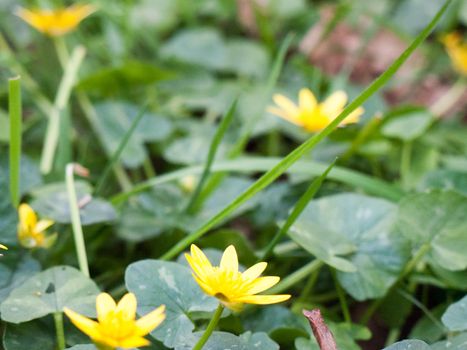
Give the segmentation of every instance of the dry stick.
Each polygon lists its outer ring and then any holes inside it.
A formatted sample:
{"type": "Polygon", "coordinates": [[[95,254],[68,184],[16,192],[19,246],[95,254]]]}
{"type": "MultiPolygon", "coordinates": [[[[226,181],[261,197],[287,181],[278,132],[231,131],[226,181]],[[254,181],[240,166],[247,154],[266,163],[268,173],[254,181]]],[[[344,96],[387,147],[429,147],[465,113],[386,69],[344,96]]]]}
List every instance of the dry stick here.
{"type": "Polygon", "coordinates": [[[333,336],[331,332],[325,323],[322,317],[319,309],[315,309],[310,311],[308,310],[303,310],[303,314],[308,320],[310,324],[311,328],[321,350],[338,350],[336,343],[333,336]]]}

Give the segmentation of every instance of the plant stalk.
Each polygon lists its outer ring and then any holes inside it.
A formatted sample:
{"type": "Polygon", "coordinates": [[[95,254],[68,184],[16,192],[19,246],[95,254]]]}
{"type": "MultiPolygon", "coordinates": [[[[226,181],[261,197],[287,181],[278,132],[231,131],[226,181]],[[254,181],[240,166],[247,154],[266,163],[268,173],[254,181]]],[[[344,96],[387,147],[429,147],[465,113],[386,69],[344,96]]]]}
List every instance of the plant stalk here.
{"type": "Polygon", "coordinates": [[[9,79],[9,112],[10,124],[9,157],[9,175],[11,201],[14,207],[18,207],[20,200],[20,163],[21,157],[22,125],[21,85],[21,79],[19,76],[14,78],[9,79]]]}
{"type": "Polygon", "coordinates": [[[193,348],[193,350],[201,350],[205,344],[208,340],[218,323],[224,309],[224,307],[220,302],[219,304],[205,331],[201,337],[193,348]]]}
{"type": "Polygon", "coordinates": [[[66,345],[65,340],[64,328],[63,321],[63,314],[60,312],[56,312],[53,314],[56,332],[57,348],[59,350],[64,350],[66,345]]]}

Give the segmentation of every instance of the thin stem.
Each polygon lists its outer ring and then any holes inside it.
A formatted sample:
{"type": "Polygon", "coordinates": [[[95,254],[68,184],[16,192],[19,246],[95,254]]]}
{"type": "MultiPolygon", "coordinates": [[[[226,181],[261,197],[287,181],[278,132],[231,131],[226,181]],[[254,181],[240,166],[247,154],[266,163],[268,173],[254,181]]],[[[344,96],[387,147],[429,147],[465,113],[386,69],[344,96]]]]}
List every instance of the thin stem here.
{"type": "Polygon", "coordinates": [[[380,125],[382,120],[381,116],[375,116],[369,121],[368,121],[353,140],[350,146],[347,151],[343,154],[341,158],[344,163],[353,155],[357,152],[359,148],[369,137],[373,135],[380,125]]]}
{"type": "Polygon", "coordinates": [[[288,289],[299,282],[308,277],[313,273],[318,270],[325,264],[320,260],[316,259],[303,266],[297,270],[290,274],[285,278],[280,281],[280,283],[268,290],[268,294],[275,294],[280,293],[288,289]]]}
{"type": "Polygon", "coordinates": [[[410,174],[411,162],[412,146],[412,142],[410,141],[404,141],[402,147],[401,159],[400,166],[400,174],[402,183],[402,187],[406,190],[408,190],[410,186],[410,174]]]}
{"type": "Polygon", "coordinates": [[[431,112],[436,116],[439,117],[441,116],[451,109],[459,100],[463,95],[467,88],[466,82],[464,77],[462,77],[457,80],[455,84],[430,107],[431,112]]]}
{"type": "Polygon", "coordinates": [[[224,309],[224,306],[221,304],[219,304],[205,331],[201,337],[193,348],[193,350],[201,350],[205,344],[208,340],[216,326],[221,316],[224,309]]]}
{"type": "Polygon", "coordinates": [[[321,176],[313,181],[304,194],[300,198],[297,202],[293,209],[291,213],[288,217],[285,223],[273,238],[269,244],[266,248],[265,251],[259,261],[263,261],[267,259],[271,254],[274,248],[279,241],[284,236],[306,207],[309,202],[315,195],[321,186],[324,180],[328,174],[335,164],[336,160],[330,164],[321,176]]]}
{"type": "Polygon", "coordinates": [[[82,228],[76,191],[74,184],[74,178],[75,164],[71,163],[66,166],[66,184],[68,195],[71,219],[76,250],[79,266],[81,271],[84,275],[90,277],[83,231],[82,228]]]}
{"type": "Polygon", "coordinates": [[[335,288],[337,292],[340,304],[342,313],[344,317],[345,322],[350,325],[352,322],[345,294],[342,289],[337,278],[335,269],[331,267],[331,273],[335,286],[335,288]]]}
{"type": "Polygon", "coordinates": [[[65,340],[64,328],[63,321],[63,314],[60,312],[56,312],[53,314],[56,332],[57,348],[59,350],[64,350],[66,345],[65,340]]]}
{"type": "Polygon", "coordinates": [[[231,105],[225,116],[218,127],[216,132],[211,142],[208,153],[207,157],[201,177],[185,209],[185,211],[189,213],[196,209],[199,196],[207,179],[210,174],[212,165],[214,161],[215,156],[223,138],[227,130],[233,119],[236,108],[237,101],[235,100],[231,105]]]}
{"type": "Polygon", "coordinates": [[[319,270],[315,270],[308,279],[303,289],[302,290],[300,295],[297,301],[300,301],[305,302],[308,297],[308,296],[311,292],[315,284],[318,279],[319,274],[319,270]]]}
{"type": "Polygon", "coordinates": [[[317,144],[334,131],[343,120],[352,112],[366,101],[387,83],[394,75],[415,50],[426,38],[431,32],[439,21],[451,2],[451,0],[447,0],[444,5],[437,13],[430,22],[408,47],[391,65],[386,71],[382,74],[355,99],[325,128],[320,132],[311,137],[286,156],[277,164],[226,206],[217,213],[203,225],[183,239],[179,241],[168,251],[160,258],[165,260],[170,259],[176,256],[193,242],[200,238],[213,227],[224,219],[245,202],[272,183],[305,154],[309,153],[317,144]]]}
{"type": "MultiPolygon", "coordinates": [[[[410,261],[406,265],[397,278],[385,294],[386,296],[395,289],[404,278],[413,271],[416,266],[425,255],[431,248],[431,243],[426,243],[420,247],[410,261]]],[[[366,325],[369,321],[373,315],[385,299],[386,298],[382,297],[374,301],[369,307],[366,311],[361,320],[360,323],[366,325]]]]}
{"type": "Polygon", "coordinates": [[[69,60],[69,55],[67,47],[63,37],[61,36],[57,36],[53,38],[54,45],[56,50],[57,56],[61,65],[63,69],[65,69],[69,60]]]}
{"type": "Polygon", "coordinates": [[[63,76],[58,89],[51,115],[50,116],[43,148],[40,168],[42,173],[47,174],[51,171],[59,137],[60,123],[60,115],[68,103],[72,88],[76,79],[79,68],[84,58],[86,52],[84,46],[78,46],[74,50],[70,59],[67,63],[63,76]]]}
{"type": "Polygon", "coordinates": [[[111,170],[117,162],[136,128],[146,112],[148,106],[146,103],[140,110],[137,115],[133,120],[129,128],[120,142],[117,148],[114,153],[111,157],[100,178],[96,186],[95,193],[100,194],[103,187],[111,170]]]}
{"type": "Polygon", "coordinates": [[[19,76],[14,78],[9,79],[9,112],[10,124],[9,157],[9,171],[10,193],[13,206],[18,207],[20,200],[20,163],[21,157],[22,125],[21,85],[21,79],[19,76]]]}

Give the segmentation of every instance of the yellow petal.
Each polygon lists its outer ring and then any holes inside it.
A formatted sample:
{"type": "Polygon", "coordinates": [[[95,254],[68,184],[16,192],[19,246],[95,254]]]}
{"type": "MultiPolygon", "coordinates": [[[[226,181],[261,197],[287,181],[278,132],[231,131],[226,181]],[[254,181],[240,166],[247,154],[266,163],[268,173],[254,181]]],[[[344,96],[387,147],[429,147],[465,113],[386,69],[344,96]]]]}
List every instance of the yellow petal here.
{"type": "Polygon", "coordinates": [[[198,262],[200,261],[193,258],[193,257],[188,254],[185,254],[185,257],[188,263],[194,272],[196,274],[202,279],[203,279],[211,272],[212,268],[212,266],[203,265],[198,262]]]}
{"type": "Polygon", "coordinates": [[[275,94],[273,97],[274,102],[290,117],[288,118],[295,118],[300,114],[300,110],[299,109],[291,100],[284,96],[279,94],[275,94]]]}
{"type": "Polygon", "coordinates": [[[212,267],[212,265],[206,256],[196,245],[192,244],[191,247],[191,255],[199,266],[212,267]]]}
{"type": "Polygon", "coordinates": [[[229,271],[233,272],[237,272],[238,270],[238,259],[236,250],[234,246],[230,244],[226,249],[223,254],[220,263],[220,268],[229,271]]]}
{"type": "Polygon", "coordinates": [[[251,295],[249,296],[245,296],[237,298],[236,297],[236,301],[241,302],[252,304],[260,304],[262,305],[279,303],[287,300],[292,296],[288,295],[251,295]]]}
{"type": "Polygon", "coordinates": [[[99,330],[99,324],[95,321],[88,318],[77,313],[72,310],[65,307],[63,311],[75,326],[83,332],[92,338],[96,338],[101,336],[99,330]]]}
{"type": "Polygon", "coordinates": [[[146,346],[150,345],[150,343],[147,339],[137,336],[131,336],[133,337],[128,337],[122,340],[120,340],[118,346],[122,348],[127,349],[133,348],[146,346]]]}
{"type": "Polygon", "coordinates": [[[136,321],[137,333],[140,336],[146,335],[160,325],[165,318],[166,317],[165,312],[165,305],[161,305],[156,309],[147,314],[136,321]]]}
{"type": "Polygon", "coordinates": [[[300,110],[312,111],[312,110],[316,108],[317,104],[317,102],[316,98],[313,93],[309,89],[305,88],[302,88],[299,93],[299,104],[300,110]]]}
{"type": "Polygon", "coordinates": [[[38,232],[42,232],[46,230],[55,223],[53,222],[55,221],[44,219],[43,220],[39,220],[35,226],[35,231],[38,232]]]}
{"type": "Polygon", "coordinates": [[[121,312],[125,319],[130,320],[134,320],[136,316],[137,301],[135,295],[132,293],[126,293],[121,299],[118,303],[116,308],[116,312],[121,312]]]}
{"type": "Polygon", "coordinates": [[[37,222],[37,218],[36,214],[32,208],[27,204],[24,203],[19,206],[18,212],[19,210],[19,220],[21,224],[28,227],[29,229],[34,228],[37,222]]]}
{"type": "Polygon", "coordinates": [[[211,286],[193,274],[194,279],[203,290],[206,294],[213,296],[217,293],[211,286]]]}
{"type": "Polygon", "coordinates": [[[344,91],[336,91],[327,98],[321,105],[321,110],[324,115],[333,120],[343,109],[348,100],[347,95],[344,91]]]}
{"type": "Polygon", "coordinates": [[[8,249],[5,245],[0,244],[0,248],[5,250],[9,250],[8,249]]]}
{"type": "Polygon", "coordinates": [[[340,125],[344,125],[349,124],[356,123],[360,120],[360,116],[364,113],[364,109],[362,107],[358,107],[357,109],[352,112],[342,121],[340,125]]]}
{"type": "Polygon", "coordinates": [[[290,115],[288,114],[284,111],[276,107],[268,107],[267,110],[270,113],[280,117],[285,120],[299,126],[303,126],[303,122],[302,121],[299,117],[299,115],[290,115]]]}
{"type": "Polygon", "coordinates": [[[112,297],[107,293],[101,293],[97,296],[96,301],[96,305],[97,317],[99,321],[99,322],[103,322],[106,318],[109,313],[110,312],[115,310],[116,308],[116,304],[112,297]]]}
{"type": "Polygon", "coordinates": [[[280,278],[276,276],[266,276],[264,277],[260,277],[253,281],[248,289],[248,294],[256,294],[266,290],[277,284],[280,280],[280,278]]]}
{"type": "Polygon", "coordinates": [[[260,276],[262,272],[266,269],[268,263],[264,262],[260,262],[252,266],[242,273],[243,278],[246,280],[252,280],[260,276]]]}

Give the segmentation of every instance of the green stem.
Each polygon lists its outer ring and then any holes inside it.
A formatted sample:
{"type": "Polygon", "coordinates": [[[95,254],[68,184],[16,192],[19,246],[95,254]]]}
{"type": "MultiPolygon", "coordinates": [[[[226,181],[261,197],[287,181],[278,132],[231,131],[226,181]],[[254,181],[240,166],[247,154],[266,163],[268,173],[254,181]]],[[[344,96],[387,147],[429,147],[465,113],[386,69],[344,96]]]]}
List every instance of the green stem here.
{"type": "Polygon", "coordinates": [[[64,328],[63,321],[63,314],[60,312],[56,312],[52,315],[54,316],[54,320],[56,332],[57,348],[59,350],[64,350],[66,345],[65,340],[64,328]]]}
{"type": "Polygon", "coordinates": [[[404,141],[402,147],[401,159],[400,168],[400,174],[402,183],[402,187],[406,190],[408,190],[410,186],[411,181],[410,179],[410,175],[412,147],[412,142],[410,141],[404,141]]]}
{"type": "Polygon", "coordinates": [[[308,277],[313,273],[318,270],[325,264],[320,260],[316,259],[305,265],[299,269],[290,274],[285,278],[280,281],[280,283],[268,290],[268,294],[275,294],[280,293],[288,289],[299,282],[308,277]]]}
{"type": "Polygon", "coordinates": [[[350,325],[352,322],[345,294],[342,289],[337,278],[335,269],[331,267],[331,273],[335,286],[335,288],[337,292],[340,304],[342,313],[344,317],[345,322],[350,325]]]}
{"type": "Polygon", "coordinates": [[[201,177],[185,209],[185,211],[189,213],[196,209],[199,196],[207,179],[210,174],[212,165],[214,161],[215,156],[223,138],[227,130],[233,119],[236,108],[237,101],[235,100],[231,105],[225,116],[222,120],[211,142],[208,153],[207,157],[201,177]]]}
{"type": "Polygon", "coordinates": [[[81,271],[86,277],[90,277],[83,231],[82,228],[78,203],[76,191],[74,184],[74,178],[75,164],[71,163],[66,166],[66,184],[68,195],[71,219],[76,250],[79,266],[81,271]]]}
{"type": "Polygon", "coordinates": [[[64,38],[61,36],[57,36],[53,38],[53,40],[54,44],[59,62],[63,69],[65,69],[69,60],[69,55],[64,38]]]}
{"type": "Polygon", "coordinates": [[[111,157],[100,178],[96,186],[95,193],[100,194],[108,175],[112,169],[119,159],[121,155],[137,126],[145,114],[148,106],[146,103],[140,110],[137,115],[133,120],[129,128],[120,142],[117,148],[114,153],[111,157]]]}
{"type": "Polygon", "coordinates": [[[22,125],[21,85],[21,79],[19,76],[14,78],[9,79],[9,116],[10,120],[9,161],[9,169],[10,173],[9,177],[10,185],[10,193],[13,206],[18,207],[20,200],[20,163],[21,157],[22,125]]]}
{"type": "Polygon", "coordinates": [[[221,316],[224,309],[224,306],[221,304],[219,304],[205,331],[201,337],[193,348],[193,350],[201,350],[205,344],[208,340],[216,326],[221,316]]]}
{"type": "Polygon", "coordinates": [[[308,279],[304,287],[301,292],[299,297],[296,301],[303,302],[307,301],[308,297],[312,290],[318,278],[319,274],[319,270],[315,270],[308,279]]]}
{"type": "Polygon", "coordinates": [[[313,181],[306,191],[300,198],[297,202],[293,209],[291,213],[288,217],[285,223],[272,239],[266,249],[259,261],[265,261],[271,254],[274,248],[279,241],[284,236],[306,207],[309,202],[315,195],[321,186],[324,180],[336,162],[336,160],[332,163],[331,163],[321,176],[313,181]]]}
{"type": "MultiPolygon", "coordinates": [[[[416,266],[425,255],[431,248],[431,243],[426,243],[420,247],[410,261],[406,265],[397,278],[386,293],[386,296],[392,292],[406,276],[412,272],[416,266]]],[[[361,320],[360,323],[366,325],[382,303],[386,298],[382,297],[373,302],[366,311],[361,320]]]]}
{"type": "Polygon", "coordinates": [[[42,173],[47,174],[51,171],[53,164],[54,157],[59,138],[60,122],[60,115],[68,103],[72,88],[77,76],[78,70],[84,58],[86,52],[84,47],[78,46],[74,50],[70,59],[67,63],[62,79],[60,83],[49,120],[42,155],[40,167],[42,173]]]}
{"type": "Polygon", "coordinates": [[[366,142],[367,139],[373,135],[380,125],[382,120],[381,116],[375,116],[369,121],[368,121],[353,140],[348,150],[342,155],[341,160],[344,162],[348,161],[349,158],[356,153],[361,145],[366,142]]]}

